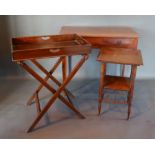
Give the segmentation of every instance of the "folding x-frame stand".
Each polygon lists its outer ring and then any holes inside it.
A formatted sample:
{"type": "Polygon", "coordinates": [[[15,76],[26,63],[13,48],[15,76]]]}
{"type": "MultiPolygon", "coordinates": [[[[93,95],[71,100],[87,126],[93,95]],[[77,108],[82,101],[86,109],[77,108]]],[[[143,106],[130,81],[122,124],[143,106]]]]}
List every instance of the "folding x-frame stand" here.
{"type": "Polygon", "coordinates": [[[66,73],[66,56],[61,56],[56,63],[55,63],[50,71],[48,71],[35,59],[30,60],[33,64],[39,68],[46,76],[47,77],[43,78],[34,71],[28,64],[23,61],[21,61],[19,62],[22,67],[37,80],[41,83],[40,84],[30,98],[27,104],[30,105],[35,98],[36,107],[38,112],[38,114],[36,118],[30,127],[27,132],[30,132],[37,125],[40,120],[52,105],[58,97],[66,106],[67,106],[79,116],[82,118],[85,118],[73,105],[69,97],[69,94],[73,96],[72,93],[65,88],[77,72],[81,67],[86,60],[88,59],[88,55],[82,55],[81,59],[79,61],[67,76],[66,73]],[[45,87],[53,94],[53,95],[42,109],[41,108],[39,100],[38,94],[44,86],[45,87]],[[63,81],[62,83],[58,80],[52,75],[56,69],[61,63],[62,61],[62,69],[63,81]],[[56,90],[49,84],[47,82],[49,78],[56,84],[58,85],[58,89],[56,90]],[[62,90],[67,97],[67,99],[61,95],[62,90]]]}

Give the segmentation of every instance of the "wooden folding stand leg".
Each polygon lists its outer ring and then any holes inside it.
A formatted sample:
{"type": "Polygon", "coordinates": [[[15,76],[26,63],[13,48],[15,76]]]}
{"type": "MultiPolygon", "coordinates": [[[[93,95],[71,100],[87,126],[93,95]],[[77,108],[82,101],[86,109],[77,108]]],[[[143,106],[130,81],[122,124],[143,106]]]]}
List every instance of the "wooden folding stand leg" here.
{"type": "MultiPolygon", "coordinates": [[[[35,65],[48,77],[59,86],[62,84],[52,75],[38,62],[36,61],[38,60],[33,60],[35,59],[31,60],[34,65],[35,65]]],[[[62,71],[63,75],[62,73],[63,78],[63,82],[65,80],[67,75],[66,74],[66,57],[64,57],[62,63],[62,71]]],[[[74,94],[73,96],[72,94],[69,90],[65,89],[64,88],[64,93],[67,97],[71,104],[72,102],[69,96],[70,95],[72,95],[74,98],[74,94]]]]}
{"type": "MultiPolygon", "coordinates": [[[[61,62],[62,64],[62,69],[63,77],[63,81],[66,77],[66,56],[62,56],[62,58],[61,56],[50,70],[49,72],[45,70],[45,68],[41,66],[37,61],[36,63],[36,60],[31,61],[40,69],[46,74],[46,77],[43,79],[46,81],[48,81],[49,78],[59,86],[62,84],[57,80],[57,79],[52,76],[52,75],[57,68],[60,64],[61,62]]],[[[27,105],[31,105],[32,104],[34,99],[35,99],[37,93],[39,93],[44,86],[42,83],[41,83],[34,92],[29,99],[27,103],[27,105]]],[[[69,90],[65,89],[65,94],[69,99],[69,95],[73,97],[74,99],[75,97],[69,90]]]]}
{"type": "MultiPolygon", "coordinates": [[[[49,100],[47,103],[42,109],[38,110],[38,115],[28,130],[29,133],[38,123],[43,116],[45,114],[55,101],[58,98],[66,105],[78,115],[82,118],[85,118],[69,101],[60,94],[63,91],[65,91],[65,88],[68,83],[69,83],[76,73],[80,68],[86,60],[88,57],[88,55],[83,55],[81,59],[79,61],[75,66],[68,76],[66,77],[62,83],[61,83],[52,75],[51,74],[49,75],[49,72],[35,60],[30,60],[43,71],[47,76],[48,74],[50,79],[51,78],[54,81],[59,85],[59,88],[56,90],[50,85],[47,83],[47,78],[44,79],[40,76],[30,67],[23,61],[20,61],[20,65],[29,73],[45,87],[51,92],[53,93],[53,95],[49,100]]],[[[39,104],[37,99],[37,104],[39,104]]],[[[55,66],[54,64],[53,71],[55,66]]]]}
{"type": "MultiPolygon", "coordinates": [[[[64,56],[63,58],[62,65],[62,71],[63,81],[66,79],[67,75],[67,56],[64,56]]],[[[70,102],[71,104],[72,102],[70,98],[71,95],[73,99],[74,98],[76,97],[71,93],[71,92],[66,89],[64,92],[64,93],[67,97],[70,102]]],[[[69,69],[69,74],[71,71],[69,67],[69,69]]],[[[68,56],[68,57],[72,57],[70,56],[68,56]]],[[[57,84],[59,85],[58,82],[57,84]]]]}

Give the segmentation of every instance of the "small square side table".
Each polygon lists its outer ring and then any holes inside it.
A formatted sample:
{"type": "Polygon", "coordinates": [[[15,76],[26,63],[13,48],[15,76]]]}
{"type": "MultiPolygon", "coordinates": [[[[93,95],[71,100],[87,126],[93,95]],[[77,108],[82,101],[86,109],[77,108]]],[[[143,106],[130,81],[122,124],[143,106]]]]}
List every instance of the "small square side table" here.
{"type": "Polygon", "coordinates": [[[104,102],[104,89],[109,89],[113,90],[126,91],[128,92],[127,102],[128,106],[128,114],[127,119],[129,119],[131,111],[131,105],[133,96],[134,84],[136,76],[136,74],[137,66],[142,65],[143,65],[143,62],[141,52],[140,50],[132,49],[120,48],[104,47],[106,48],[102,48],[98,55],[97,60],[98,61],[101,63],[100,74],[99,89],[98,112],[100,116],[101,110],[101,105],[103,100],[104,102]],[[109,63],[116,64],[131,65],[131,70],[130,77],[126,77],[116,76],[106,75],[106,64],[109,63]]]}

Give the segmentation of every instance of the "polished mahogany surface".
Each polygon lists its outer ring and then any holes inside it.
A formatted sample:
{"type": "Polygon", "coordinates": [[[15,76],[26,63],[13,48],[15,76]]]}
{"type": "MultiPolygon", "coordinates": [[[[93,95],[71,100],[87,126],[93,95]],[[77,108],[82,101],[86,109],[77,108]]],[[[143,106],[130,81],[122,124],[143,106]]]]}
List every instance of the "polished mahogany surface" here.
{"type": "Polygon", "coordinates": [[[89,43],[85,40],[79,36],[75,34],[71,34],[67,35],[62,35],[42,36],[35,36],[23,37],[13,38],[12,41],[12,46],[13,50],[12,55],[14,61],[24,60],[27,59],[52,57],[57,56],[73,55],[80,54],[88,54],[90,51],[91,47],[89,43]]]}
{"type": "Polygon", "coordinates": [[[143,65],[142,55],[141,54],[140,50],[132,49],[121,48],[117,48],[105,47],[106,48],[102,48],[98,55],[97,60],[105,63],[123,64],[130,65],[143,65]]]}
{"type": "Polygon", "coordinates": [[[106,75],[105,77],[104,84],[104,88],[109,89],[115,90],[128,91],[130,90],[130,78],[125,77],[113,76],[106,75]]]}
{"type": "Polygon", "coordinates": [[[63,34],[68,34],[77,33],[79,35],[86,37],[122,37],[133,38],[137,38],[138,36],[138,35],[132,28],[128,27],[109,27],[111,26],[106,27],[102,26],[104,27],[99,27],[83,26],[66,26],[62,27],[62,28],[60,33],[63,34]]]}
{"type": "Polygon", "coordinates": [[[133,30],[132,28],[128,27],[109,27],[101,26],[103,27],[78,26],[64,26],[63,28],[62,26],[60,33],[63,34],[68,34],[75,33],[81,36],[89,42],[95,48],[100,48],[104,46],[116,47],[133,48],[137,49],[138,39],[138,33],[133,30]]]}

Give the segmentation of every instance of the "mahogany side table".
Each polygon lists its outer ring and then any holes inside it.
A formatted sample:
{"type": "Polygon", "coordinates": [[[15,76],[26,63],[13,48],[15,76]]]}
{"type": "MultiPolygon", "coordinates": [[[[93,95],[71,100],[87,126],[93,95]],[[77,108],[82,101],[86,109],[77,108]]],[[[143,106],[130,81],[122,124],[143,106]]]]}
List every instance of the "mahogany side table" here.
{"type": "Polygon", "coordinates": [[[91,47],[89,43],[79,36],[75,34],[71,34],[67,35],[63,35],[43,36],[37,36],[23,37],[13,38],[12,41],[12,60],[18,63],[30,74],[37,80],[40,84],[34,92],[28,102],[28,105],[32,105],[31,104],[34,99],[35,101],[37,112],[37,116],[28,130],[29,133],[36,125],[37,125],[40,120],[48,110],[54,103],[57,98],[58,98],[69,108],[79,116],[82,118],[85,118],[74,106],[71,101],[69,97],[69,94],[73,94],[66,88],[67,85],[75,75],[80,68],[87,59],[89,54],[91,50],[91,47]],[[69,56],[75,56],[77,55],[81,55],[80,59],[70,73],[67,76],[66,69],[66,64],[67,66],[66,57],[69,56]],[[43,87],[47,88],[53,95],[46,104],[42,107],[41,107],[39,98],[39,94],[41,90],[43,87]],[[46,59],[52,58],[56,58],[58,59],[55,64],[51,67],[50,71],[49,71],[36,60],[39,59],[46,59]],[[53,74],[54,72],[61,63],[62,65],[62,82],[59,81],[53,74]],[[45,78],[41,77],[29,64],[31,63],[34,65],[44,73],[46,77],[45,78]],[[59,88],[55,89],[52,84],[51,86],[48,82],[48,79],[52,80],[58,87],[59,88]]]}
{"type": "MultiPolygon", "coordinates": [[[[126,103],[128,104],[128,112],[127,119],[131,118],[130,117],[132,100],[133,96],[134,86],[134,82],[135,82],[137,66],[142,65],[143,65],[143,62],[140,50],[132,49],[120,48],[104,47],[106,48],[102,48],[98,55],[97,60],[98,61],[101,63],[100,74],[99,89],[98,112],[99,116],[101,112],[101,107],[102,101],[109,101],[109,99],[104,98],[104,89],[109,89],[113,90],[126,91],[128,92],[127,101],[126,103]],[[131,65],[131,70],[130,77],[115,76],[107,75],[106,74],[106,64],[108,63],[129,65],[131,65]]],[[[116,102],[114,101],[110,101],[114,103],[116,102]]]]}

